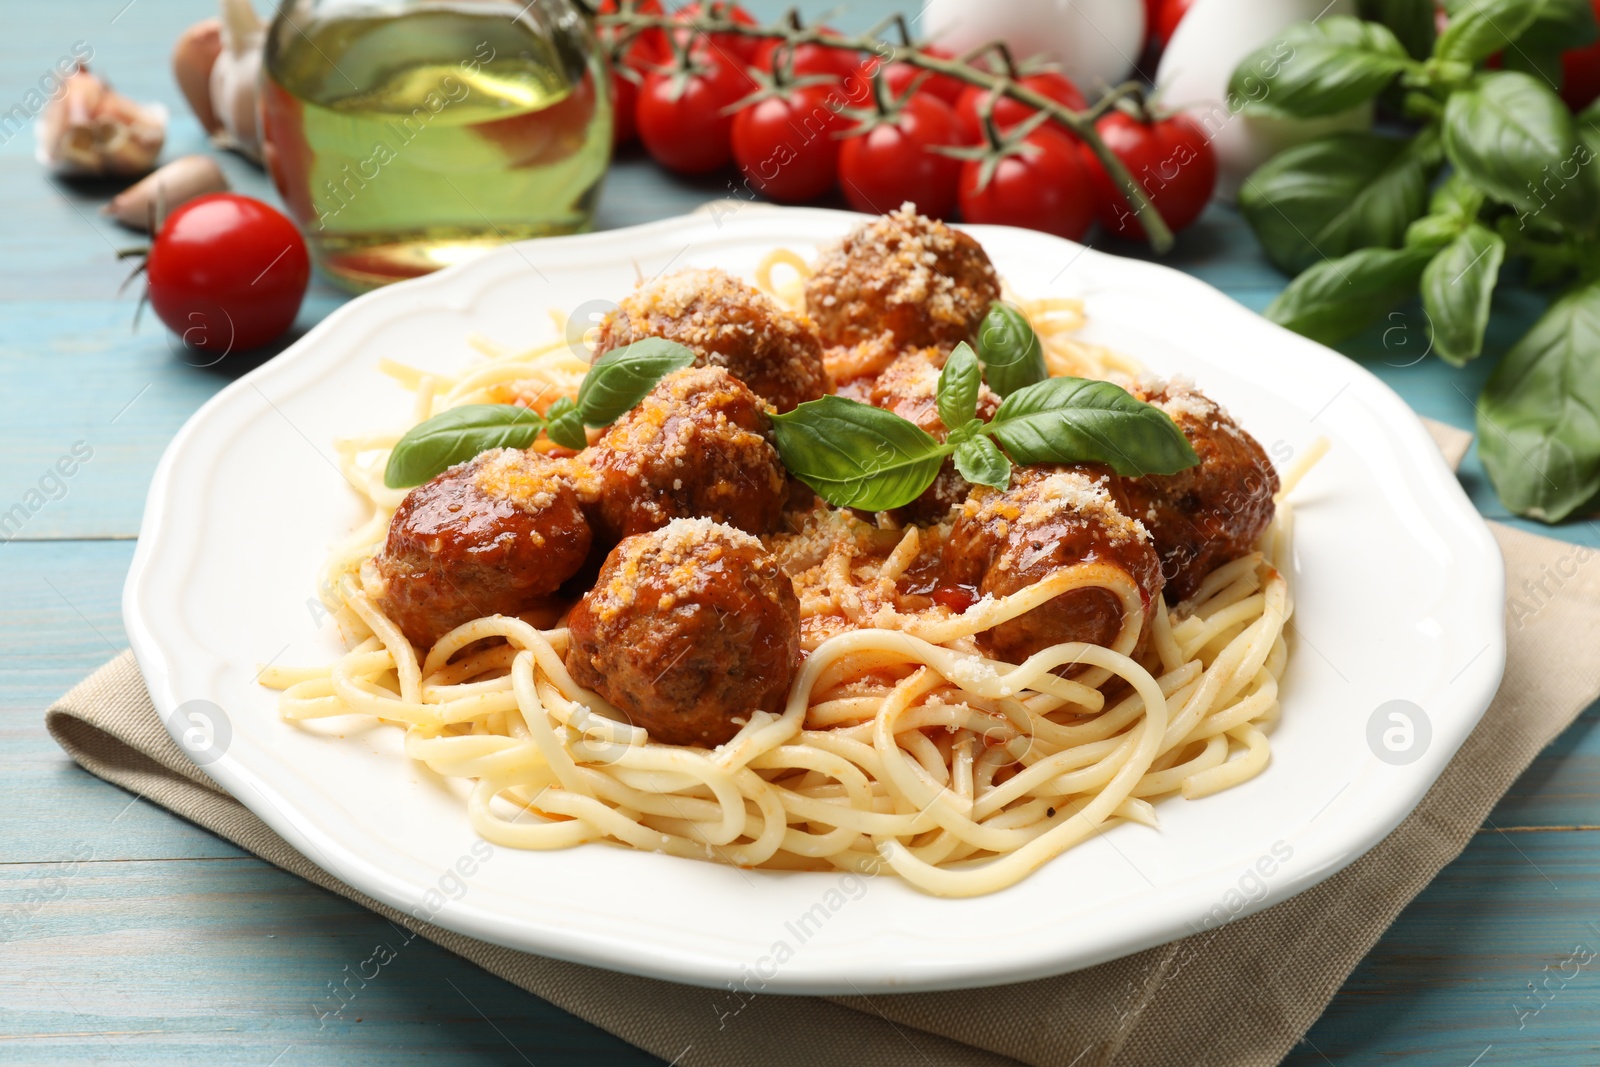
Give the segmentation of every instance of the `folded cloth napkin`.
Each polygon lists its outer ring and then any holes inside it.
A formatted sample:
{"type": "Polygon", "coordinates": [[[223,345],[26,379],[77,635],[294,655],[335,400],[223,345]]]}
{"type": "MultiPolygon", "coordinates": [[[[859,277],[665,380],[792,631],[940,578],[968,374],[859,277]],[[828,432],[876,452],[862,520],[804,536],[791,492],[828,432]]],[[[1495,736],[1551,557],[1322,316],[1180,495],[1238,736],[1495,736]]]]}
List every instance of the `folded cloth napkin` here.
{"type": "MultiPolygon", "coordinates": [[[[868,1063],[884,1067],[1025,1064],[1047,1067],[1276,1065],[1317,1018],[1344,980],[1402,909],[1464,847],[1494,805],[1538,753],[1600,694],[1600,568],[1577,566],[1593,553],[1577,546],[1495,526],[1513,593],[1504,684],[1479,725],[1413,813],[1379,845],[1341,872],[1286,902],[1188,938],[1071,974],[1007,986],[955,992],[825,998],[770,996],[733,1000],[729,994],[623,975],[510,950],[417,921],[346,886],[293,849],[191,762],[172,741],[156,713],[131,653],[122,654],[72,690],[47,713],[48,728],[64,749],[88,771],[154,801],[279,866],[369,908],[592,1023],[683,1067],[868,1063]],[[1525,579],[1539,589],[1538,610],[1517,610],[1525,579]]],[[[1459,462],[1470,438],[1460,431],[1432,426],[1451,464],[1459,462]]]]}

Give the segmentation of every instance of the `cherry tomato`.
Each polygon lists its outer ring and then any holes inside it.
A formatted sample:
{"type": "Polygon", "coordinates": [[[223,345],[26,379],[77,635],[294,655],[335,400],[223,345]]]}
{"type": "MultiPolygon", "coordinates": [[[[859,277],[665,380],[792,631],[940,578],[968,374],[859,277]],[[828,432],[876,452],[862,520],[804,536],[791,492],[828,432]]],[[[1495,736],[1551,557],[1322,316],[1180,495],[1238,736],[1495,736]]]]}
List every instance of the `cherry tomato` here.
{"type": "Polygon", "coordinates": [[[840,143],[833,135],[845,120],[829,106],[830,90],[822,84],[785,89],[781,95],[768,96],[740,110],[734,118],[732,141],[734,157],[750,185],[778,202],[799,203],[819,198],[833,189],[837,179],[840,143]]]}
{"type": "MultiPolygon", "coordinates": [[[[747,65],[754,65],[757,52],[764,42],[764,38],[727,32],[709,34],[710,50],[725,53],[724,58],[736,58],[747,65]]],[[[757,20],[737,4],[713,2],[707,7],[696,0],[678,11],[676,17],[686,21],[702,17],[702,9],[706,8],[707,16],[713,14],[731,18],[733,22],[749,26],[758,25],[757,20]]]]}
{"type": "MultiPolygon", "coordinates": [[[[1088,106],[1085,97],[1071,80],[1059,72],[1046,71],[1017,78],[1018,83],[1074,110],[1080,110],[1088,106]]],[[[971,142],[981,141],[984,133],[980,115],[980,105],[993,91],[970,85],[965,87],[954,110],[971,142]]],[[[993,113],[997,127],[1004,132],[1033,116],[1037,110],[1005,95],[994,102],[993,113]]],[[[1057,130],[1071,136],[1070,131],[1057,123],[1051,123],[1057,130]]]]}
{"type": "MultiPolygon", "coordinates": [[[[913,81],[922,75],[922,80],[918,84],[919,91],[930,93],[954,108],[967,87],[967,83],[948,75],[925,71],[907,62],[901,61],[889,64],[884,71],[884,77],[891,94],[897,98],[905,95],[913,81]]],[[[955,59],[954,53],[935,45],[926,45],[919,48],[919,52],[941,59],[955,59]]],[[[861,65],[862,76],[869,80],[880,63],[874,56],[861,65]]]]}
{"type": "Polygon", "coordinates": [[[1197,0],[1162,0],[1156,22],[1155,34],[1160,42],[1164,45],[1171,40],[1181,21],[1193,7],[1197,0]]]}
{"type": "MultiPolygon", "coordinates": [[[[793,47],[791,55],[791,72],[797,77],[823,76],[841,80],[851,77],[859,67],[859,52],[837,48],[818,42],[809,42],[793,47]]],[[[772,38],[760,42],[753,65],[771,73],[780,57],[780,50],[785,48],[786,42],[780,38],[772,38]]],[[[824,27],[822,32],[838,36],[837,31],[824,27]]]]}
{"type": "Polygon", "coordinates": [[[963,144],[966,139],[953,111],[935,96],[918,93],[897,104],[894,112],[870,121],[843,141],[839,161],[840,183],[847,201],[859,211],[881,215],[894,210],[906,201],[914,202],[922,213],[935,219],[949,216],[956,205],[961,161],[929,149],[963,144]]]}
{"type": "Polygon", "coordinates": [[[1145,14],[1145,42],[1147,47],[1153,42],[1159,41],[1159,35],[1157,29],[1160,8],[1164,0],[1142,0],[1145,14]]]}
{"type": "Polygon", "coordinates": [[[655,71],[646,76],[637,105],[638,133],[650,155],[665,167],[684,174],[703,173],[726,165],[732,159],[731,138],[733,116],[724,111],[756,89],[746,73],[713,48],[691,57],[688,71],[655,71]]]}
{"type": "MultiPolygon", "coordinates": [[[[630,40],[621,58],[621,64],[634,72],[632,79],[613,68],[611,76],[613,111],[613,145],[620,146],[629,143],[638,136],[635,118],[640,81],[655,66],[664,62],[671,53],[663,31],[651,29],[642,32],[630,40]]],[[[659,15],[664,13],[660,0],[636,0],[629,9],[640,14],[659,15]]],[[[602,0],[598,10],[602,14],[616,13],[619,8],[618,0],[602,0]]],[[[609,43],[615,40],[619,32],[615,29],[601,29],[602,41],[609,43]]]]}
{"type": "MultiPolygon", "coordinates": [[[[1213,193],[1217,176],[1216,156],[1204,130],[1193,119],[1180,114],[1146,125],[1121,111],[1111,111],[1095,124],[1102,139],[1143,187],[1168,227],[1175,232],[1190,226],[1199,216],[1213,193]]],[[[1087,145],[1080,145],[1081,156],[1097,191],[1097,213],[1102,224],[1110,233],[1141,240],[1145,232],[1120,189],[1116,188],[1102,165],[1087,145]]]]}
{"type": "Polygon", "coordinates": [[[221,353],[254,349],[279,337],[294,321],[309,282],[310,262],[304,241],[293,223],[277,210],[257,200],[228,192],[203,195],[180,206],[166,219],[151,246],[146,263],[149,302],[160,320],[190,347],[221,353]]]}
{"type": "Polygon", "coordinates": [[[983,161],[971,159],[963,164],[959,193],[962,216],[968,222],[1018,226],[1039,230],[1074,240],[1081,239],[1096,215],[1095,190],[1078,154],[1077,142],[1047,125],[1030,133],[1022,143],[1002,157],[987,184],[981,184],[983,161]]]}
{"type": "MultiPolygon", "coordinates": [[[[1573,111],[1581,111],[1600,96],[1600,41],[1585,47],[1567,51],[1561,56],[1564,74],[1561,95],[1563,99],[1573,111]]],[[[1596,15],[1600,18],[1600,0],[1593,0],[1596,15]]]]}

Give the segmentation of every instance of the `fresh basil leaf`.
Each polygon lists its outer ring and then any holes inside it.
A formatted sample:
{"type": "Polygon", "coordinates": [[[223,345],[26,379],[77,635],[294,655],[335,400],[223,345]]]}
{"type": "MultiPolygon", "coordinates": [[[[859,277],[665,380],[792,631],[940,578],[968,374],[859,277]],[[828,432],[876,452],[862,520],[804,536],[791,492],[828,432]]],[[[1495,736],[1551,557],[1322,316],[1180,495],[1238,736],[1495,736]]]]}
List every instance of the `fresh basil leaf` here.
{"type": "Polygon", "coordinates": [[[994,301],[978,330],[978,355],[983,364],[985,379],[992,390],[1003,398],[1020,389],[1049,377],[1040,342],[1031,325],[1019,309],[1002,301],[994,301]]]}
{"type": "Polygon", "coordinates": [[[1446,5],[1450,19],[1436,46],[1435,53],[1439,58],[1475,63],[1497,52],[1504,52],[1508,63],[1519,52],[1581,47],[1596,40],[1596,22],[1589,0],[1457,0],[1446,5]]]}
{"type": "Polygon", "coordinates": [[[576,406],[583,423],[592,426],[607,426],[637,405],[663,377],[672,372],[692,365],[696,358],[694,352],[685,346],[657,337],[650,337],[604,353],[591,367],[580,386],[576,406]]]}
{"type": "Polygon", "coordinates": [[[1197,464],[1198,458],[1182,432],[1163,410],[1140,401],[1110,382],[1058,376],[1020,390],[1004,400],[987,428],[1016,464],[1089,462],[1106,464],[1122,475],[1171,474],[1197,464]]]}
{"type": "Polygon", "coordinates": [[[1429,202],[1429,214],[1452,217],[1464,223],[1476,220],[1485,200],[1483,192],[1459,173],[1452,173],[1435,190],[1429,202]]]}
{"type": "Polygon", "coordinates": [[[1428,185],[1438,165],[1429,165],[1426,146],[1364,132],[1336,134],[1287,149],[1249,175],[1239,193],[1239,207],[1273,264],[1288,273],[1296,273],[1321,260],[1371,246],[1398,247],[1405,239],[1407,227],[1424,213],[1428,185]]]}
{"type": "Polygon", "coordinates": [[[1381,23],[1391,30],[1414,59],[1425,59],[1432,53],[1435,40],[1435,18],[1432,0],[1360,0],[1358,11],[1363,18],[1381,23]]]}
{"type": "Polygon", "coordinates": [[[1433,351],[1446,361],[1459,366],[1481,354],[1490,311],[1490,302],[1505,255],[1506,245],[1502,237],[1474,222],[1432,258],[1424,270],[1420,282],[1423,306],[1432,330],[1433,351]]]}
{"type": "Polygon", "coordinates": [[[953,458],[958,473],[969,482],[1004,490],[1010,483],[1011,463],[994,442],[987,437],[980,435],[965,441],[956,448],[953,458]]]}
{"type": "Polygon", "coordinates": [[[1592,501],[1600,490],[1600,367],[1594,356],[1600,349],[1600,282],[1570,292],[1558,299],[1499,363],[1482,392],[1478,408],[1479,450],[1491,481],[1505,505],[1515,513],[1547,522],[1558,522],[1592,501]]]}
{"type": "Polygon", "coordinates": [[[1409,248],[1419,248],[1434,250],[1442,248],[1457,238],[1466,226],[1462,221],[1452,216],[1431,214],[1417,220],[1407,228],[1405,240],[1405,246],[1409,248]]]}
{"type": "Polygon", "coordinates": [[[1594,157],[1600,156],[1600,100],[1575,116],[1574,121],[1580,139],[1586,148],[1592,161],[1594,157]]]}
{"type": "Polygon", "coordinates": [[[528,408],[505,404],[464,405],[447,410],[413,427],[403,435],[392,451],[385,469],[384,482],[388,488],[396,489],[413,487],[429,481],[450,467],[496,448],[525,448],[531,445],[544,425],[542,416],[528,408]]]}
{"type": "Polygon", "coordinates": [[[1329,345],[1353,335],[1415,292],[1422,272],[1433,253],[1427,248],[1398,249],[1362,249],[1337,259],[1320,262],[1296,277],[1263,313],[1269,320],[1329,345]]]}
{"type": "Polygon", "coordinates": [[[1360,104],[1379,94],[1400,72],[1416,66],[1392,31],[1380,24],[1348,16],[1330,16],[1315,22],[1298,24],[1284,33],[1282,38],[1245,57],[1230,79],[1229,90],[1254,110],[1298,117],[1332,115],[1360,104]],[[1254,91],[1258,81],[1265,82],[1265,94],[1254,91]],[[1287,58],[1282,54],[1285,44],[1291,50],[1287,58]]]}
{"type": "Polygon", "coordinates": [[[982,373],[976,355],[966,342],[960,342],[948,357],[939,377],[936,395],[936,405],[939,416],[947,430],[965,425],[975,417],[982,380],[982,373]]]}
{"type": "Polygon", "coordinates": [[[1494,198],[1517,208],[1523,219],[1546,212],[1556,221],[1584,228],[1592,224],[1600,205],[1593,169],[1584,164],[1594,156],[1578,137],[1569,111],[1548,86],[1524,73],[1501,71],[1480,75],[1472,87],[1451,93],[1446,105],[1443,126],[1445,152],[1460,173],[1494,198]]]}
{"type": "Polygon", "coordinates": [[[580,452],[589,443],[584,428],[584,421],[573,401],[565,397],[557,399],[547,410],[546,416],[547,424],[546,430],[548,438],[555,443],[580,452]]]}
{"type": "Polygon", "coordinates": [[[776,447],[787,469],[831,504],[877,512],[904,506],[917,498],[934,482],[947,451],[936,439],[912,423],[888,411],[831,394],[772,417],[776,447]]]}

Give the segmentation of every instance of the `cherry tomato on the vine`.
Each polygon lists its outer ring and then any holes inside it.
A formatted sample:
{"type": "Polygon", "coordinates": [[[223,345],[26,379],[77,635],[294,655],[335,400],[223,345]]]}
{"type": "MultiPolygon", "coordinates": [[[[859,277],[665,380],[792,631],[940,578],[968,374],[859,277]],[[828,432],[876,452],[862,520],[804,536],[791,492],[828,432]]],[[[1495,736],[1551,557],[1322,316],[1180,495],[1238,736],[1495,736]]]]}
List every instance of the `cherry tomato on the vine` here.
{"type": "MultiPolygon", "coordinates": [[[[841,80],[851,77],[859,67],[859,52],[834,47],[821,42],[806,42],[789,49],[783,38],[772,38],[760,42],[753,65],[771,73],[777,62],[784,57],[786,48],[790,65],[789,72],[798,77],[822,76],[841,80]]],[[[824,27],[822,32],[838,36],[837,31],[824,27]]]]}
{"type": "MultiPolygon", "coordinates": [[[[640,85],[644,76],[656,66],[666,61],[671,52],[663,31],[651,28],[641,32],[630,40],[623,53],[620,64],[632,72],[631,77],[616,69],[611,72],[613,112],[613,145],[620,146],[629,143],[637,136],[635,116],[640,85]]],[[[660,15],[664,13],[660,0],[636,0],[628,9],[639,14],[660,15]]],[[[598,10],[602,14],[613,14],[619,10],[619,0],[602,0],[598,10]]],[[[615,41],[620,31],[601,28],[602,41],[608,44],[615,41]]]]}
{"type": "Polygon", "coordinates": [[[230,193],[213,193],[193,199],[174,210],[159,229],[146,258],[149,303],[161,321],[189,347],[220,353],[253,349],[276,339],[294,322],[310,278],[310,262],[304,240],[290,219],[261,201],[230,193]]]}
{"type": "Polygon", "coordinates": [[[734,158],[751,186],[777,202],[800,203],[819,198],[833,189],[837,180],[840,143],[833,135],[845,120],[828,105],[832,92],[822,84],[787,88],[741,109],[734,117],[732,136],[734,158]]]}
{"type": "Polygon", "coordinates": [[[732,159],[731,138],[733,116],[724,111],[756,89],[754,84],[742,68],[712,48],[690,56],[688,69],[682,71],[658,70],[647,75],[641,88],[637,108],[638,134],[652,157],[668,169],[687,174],[703,173],[724,166],[732,159]]]}
{"type": "MultiPolygon", "coordinates": [[[[708,34],[711,50],[725,53],[724,58],[736,58],[748,65],[753,65],[764,38],[725,31],[708,34]]],[[[738,4],[713,2],[708,5],[695,1],[681,8],[676,14],[677,18],[687,21],[712,15],[723,15],[740,25],[751,26],[758,25],[758,21],[738,4]]],[[[695,41],[694,45],[698,46],[703,42],[695,41]]]]}
{"type": "MultiPolygon", "coordinates": [[[[1563,81],[1560,95],[1573,111],[1581,111],[1600,96],[1600,40],[1590,45],[1564,52],[1562,56],[1563,81]]],[[[1593,0],[1596,15],[1600,18],[1600,0],[1593,0]]]]}
{"type": "MultiPolygon", "coordinates": [[[[948,75],[923,70],[903,60],[889,64],[885,69],[883,76],[891,93],[897,98],[905,95],[912,82],[921,76],[922,80],[918,83],[918,91],[927,92],[939,98],[952,107],[956,106],[962,94],[968,87],[967,83],[948,75]]],[[[953,52],[934,45],[925,45],[918,48],[919,52],[941,59],[950,60],[956,58],[953,52]]],[[[868,80],[880,64],[876,57],[867,59],[861,68],[868,80]]]]}
{"type": "MultiPolygon", "coordinates": [[[[1017,83],[1073,110],[1081,110],[1087,106],[1087,101],[1076,85],[1063,74],[1055,71],[1044,71],[1018,78],[1017,83]]],[[[970,138],[975,142],[982,139],[981,105],[995,91],[976,86],[966,86],[956,105],[956,115],[970,138]]],[[[1019,124],[1036,114],[1037,109],[1004,95],[996,97],[992,107],[996,125],[1002,133],[1019,124]]],[[[1053,121],[1051,126],[1071,137],[1070,131],[1053,121]]]]}
{"type": "MultiPolygon", "coordinates": [[[[1122,111],[1112,111],[1097,121],[1096,129],[1107,146],[1124,164],[1144,189],[1162,218],[1174,233],[1189,226],[1199,217],[1213,193],[1217,177],[1217,160],[1205,131],[1192,119],[1181,113],[1146,125],[1122,111]]],[[[1146,233],[1121,190],[1115,187],[1103,166],[1087,145],[1081,145],[1080,152],[1096,189],[1099,220],[1109,232],[1133,239],[1142,239],[1146,233]]]]}
{"type": "Polygon", "coordinates": [[[1077,142],[1047,125],[1031,132],[1019,145],[1006,149],[985,185],[983,181],[984,161],[976,159],[963,163],[959,194],[962,216],[967,222],[1025,227],[1076,240],[1083,236],[1096,215],[1094,189],[1079,156],[1077,142]]]}
{"type": "Polygon", "coordinates": [[[839,158],[840,184],[846,198],[856,210],[880,215],[892,211],[908,200],[915,203],[921,213],[934,218],[948,217],[956,205],[962,161],[931,149],[965,144],[966,138],[952,110],[935,96],[919,93],[895,103],[889,113],[872,118],[844,139],[839,158]]]}

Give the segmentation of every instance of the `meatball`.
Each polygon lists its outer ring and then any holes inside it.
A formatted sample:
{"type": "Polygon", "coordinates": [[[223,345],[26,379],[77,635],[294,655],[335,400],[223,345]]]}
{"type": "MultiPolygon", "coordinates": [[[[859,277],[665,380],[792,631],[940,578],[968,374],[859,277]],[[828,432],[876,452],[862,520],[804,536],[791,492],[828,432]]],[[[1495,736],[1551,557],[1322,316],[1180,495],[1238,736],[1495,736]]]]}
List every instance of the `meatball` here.
{"type": "MultiPolygon", "coordinates": [[[[866,400],[876,406],[894,412],[942,441],[948,432],[938,413],[936,396],[939,378],[947,357],[938,349],[929,348],[908,353],[893,362],[866,390],[866,400]]],[[[956,470],[953,459],[946,459],[932,485],[910,504],[900,510],[898,518],[915,523],[936,523],[967,498],[972,486],[956,470]]],[[[1000,403],[999,396],[983,384],[978,397],[977,416],[986,420],[992,418],[1000,403]]]]}
{"type": "Polygon", "coordinates": [[[1124,489],[1132,514],[1148,529],[1160,556],[1169,600],[1175,604],[1192,596],[1212,569],[1252,551],[1276,511],[1273,498],[1280,485],[1277,473],[1259,443],[1233,421],[1220,407],[1185,382],[1148,382],[1134,388],[1135,396],[1162,408],[1183,430],[1201,463],[1176,474],[1124,479],[1124,489]]]}
{"type": "Polygon", "coordinates": [[[574,463],[581,495],[602,545],[612,545],[622,538],[660,528],[675,518],[706,517],[758,534],[775,530],[788,497],[786,472],[771,439],[772,424],[762,401],[744,384],[719,366],[678,370],[662,379],[641,403],[611,426],[596,444],[581,454],[574,463]]]}
{"type": "Polygon", "coordinates": [[[610,553],[594,587],[570,613],[566,666],[576,682],[599,693],[658,743],[712,746],[728,741],[753,711],[781,712],[799,664],[800,607],[790,579],[754,536],[707,519],[677,519],[657,531],[627,538],[610,553]]]}
{"type": "Polygon", "coordinates": [[[495,614],[517,615],[535,607],[583,564],[591,545],[591,531],[563,463],[532,452],[501,448],[451,468],[408,493],[391,521],[384,548],[363,568],[363,578],[381,609],[416,646],[428,647],[449,630],[472,619],[495,614]]]}
{"type": "Polygon", "coordinates": [[[596,356],[647,337],[659,337],[682,344],[695,352],[698,366],[723,366],[781,413],[826,394],[829,385],[816,328],[808,319],[786,312],[762,292],[718,270],[683,270],[644,283],[601,324],[596,356]]]}
{"type": "MultiPolygon", "coordinates": [[[[1085,562],[1104,562],[1119,568],[1134,580],[1142,593],[1146,623],[1134,652],[1140,652],[1148,639],[1150,614],[1163,588],[1160,562],[1148,534],[1139,523],[1129,518],[1116,498],[1116,476],[1101,467],[1019,466],[1007,491],[976,486],[956,519],[944,552],[945,581],[997,598],[1022,590],[1062,567],[1085,562]]],[[[1124,624],[1119,600],[1104,588],[1085,588],[1065,593],[1026,613],[977,636],[981,649],[999,659],[1015,663],[1060,642],[1079,641],[1110,647],[1124,624]]]]}
{"type": "Polygon", "coordinates": [[[947,349],[972,337],[1001,290],[990,259],[974,238],[917,214],[909,203],[896,212],[858,226],[839,243],[823,249],[805,286],[807,309],[827,346],[856,346],[876,339],[886,329],[902,347],[938,347],[947,349]]]}

